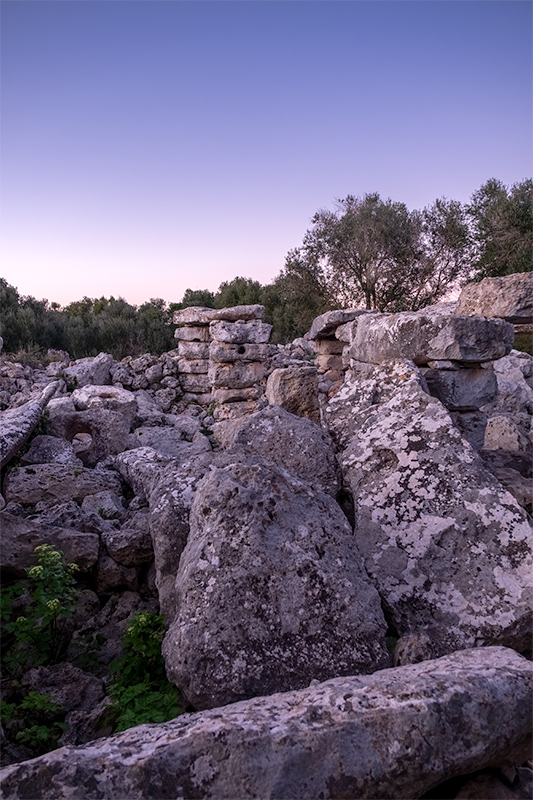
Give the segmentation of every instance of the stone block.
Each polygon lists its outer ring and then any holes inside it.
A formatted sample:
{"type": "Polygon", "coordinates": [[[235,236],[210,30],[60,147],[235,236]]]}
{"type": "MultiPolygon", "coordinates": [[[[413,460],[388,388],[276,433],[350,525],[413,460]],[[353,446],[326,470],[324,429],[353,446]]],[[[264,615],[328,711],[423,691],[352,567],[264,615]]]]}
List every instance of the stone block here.
{"type": "Polygon", "coordinates": [[[255,344],[249,343],[237,344],[225,343],[214,341],[210,343],[209,352],[210,360],[221,363],[242,362],[261,362],[266,360],[271,354],[272,345],[266,344],[255,344]]]}
{"type": "Polygon", "coordinates": [[[190,342],[194,341],[203,342],[209,342],[210,339],[209,328],[206,324],[202,326],[181,327],[177,327],[174,333],[174,338],[183,341],[190,342]]]}
{"type": "Polygon", "coordinates": [[[201,393],[211,392],[211,383],[207,374],[182,373],[180,376],[180,380],[181,386],[184,392],[201,393]]]}
{"type": "Polygon", "coordinates": [[[209,342],[191,341],[180,341],[177,348],[179,356],[178,360],[187,359],[195,360],[200,359],[209,359],[209,342]]]}
{"type": "Polygon", "coordinates": [[[200,374],[204,374],[208,373],[209,363],[208,359],[180,359],[178,362],[178,367],[179,373],[200,374]]]}
{"type": "Polygon", "coordinates": [[[216,403],[222,404],[253,400],[254,401],[258,399],[263,393],[261,388],[257,386],[252,386],[247,388],[225,389],[222,388],[214,389],[212,393],[213,399],[216,403]]]}
{"type": "Polygon", "coordinates": [[[352,321],[362,314],[369,313],[362,309],[347,309],[345,310],[336,310],[328,311],[314,319],[310,330],[306,336],[307,339],[314,340],[318,338],[329,338],[334,336],[336,329],[340,326],[352,321]]]}
{"type": "Polygon", "coordinates": [[[533,324],[533,272],[524,272],[500,277],[486,278],[478,283],[470,283],[464,287],[457,302],[455,313],[462,315],[475,315],[502,318],[514,324],[533,324]]]}
{"type": "Polygon", "coordinates": [[[418,365],[426,365],[429,361],[444,360],[477,363],[498,359],[510,352],[514,337],[514,327],[504,320],[446,314],[427,313],[423,311],[392,314],[370,314],[359,318],[354,341],[350,347],[351,359],[376,364],[395,359],[410,359],[418,365]]]}
{"type": "Polygon", "coordinates": [[[241,305],[215,310],[211,318],[213,320],[234,322],[238,321],[259,320],[263,319],[265,313],[265,309],[264,305],[255,304],[251,305],[241,305]]]}
{"type": "Polygon", "coordinates": [[[314,343],[315,352],[320,355],[338,355],[342,353],[344,347],[344,343],[338,339],[317,339],[314,343]]]}
{"type": "Polygon", "coordinates": [[[320,372],[326,372],[329,370],[342,370],[343,366],[343,360],[342,355],[337,355],[319,354],[316,359],[316,364],[320,372]]]}
{"type": "Polygon", "coordinates": [[[271,334],[272,326],[256,320],[246,322],[235,322],[215,321],[210,324],[210,334],[212,339],[220,342],[240,344],[250,343],[257,344],[263,344],[268,342],[271,334]]]}
{"type": "Polygon", "coordinates": [[[278,405],[295,415],[308,418],[315,422],[320,423],[320,413],[318,399],[318,384],[317,369],[311,365],[302,367],[291,367],[273,370],[268,379],[266,389],[266,397],[271,405],[278,405]]]}
{"type": "Polygon", "coordinates": [[[471,369],[450,370],[429,369],[421,371],[425,378],[431,394],[439,399],[449,410],[458,411],[466,411],[479,409],[487,403],[491,402],[495,398],[497,391],[497,381],[494,372],[488,369],[476,368],[471,369]]]}
{"type": "Polygon", "coordinates": [[[260,382],[264,376],[264,365],[258,362],[246,363],[241,363],[237,362],[232,364],[223,364],[211,363],[209,369],[209,378],[212,384],[213,388],[226,388],[237,389],[250,387],[260,382]]]}
{"type": "Polygon", "coordinates": [[[211,308],[203,307],[196,307],[192,306],[187,308],[178,310],[174,312],[173,319],[174,324],[178,325],[195,326],[207,326],[211,320],[215,319],[216,310],[211,308]]]}

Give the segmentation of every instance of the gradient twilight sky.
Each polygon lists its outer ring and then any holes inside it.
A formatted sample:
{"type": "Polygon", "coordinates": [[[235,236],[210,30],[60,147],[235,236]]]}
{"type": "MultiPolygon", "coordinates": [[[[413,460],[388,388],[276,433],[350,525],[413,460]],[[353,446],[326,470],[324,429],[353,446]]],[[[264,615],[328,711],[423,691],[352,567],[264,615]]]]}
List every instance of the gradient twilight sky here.
{"type": "Polygon", "coordinates": [[[2,74],[2,244],[0,275],[24,293],[66,304],[83,296],[121,296],[136,305],[154,296],[177,302],[187,287],[212,289],[240,274],[268,283],[280,272],[288,249],[299,245],[316,209],[333,206],[335,198],[375,191],[419,209],[441,196],[466,201],[490,176],[511,184],[532,174],[532,4],[527,0],[340,0],[190,0],[1,0],[2,74]]]}

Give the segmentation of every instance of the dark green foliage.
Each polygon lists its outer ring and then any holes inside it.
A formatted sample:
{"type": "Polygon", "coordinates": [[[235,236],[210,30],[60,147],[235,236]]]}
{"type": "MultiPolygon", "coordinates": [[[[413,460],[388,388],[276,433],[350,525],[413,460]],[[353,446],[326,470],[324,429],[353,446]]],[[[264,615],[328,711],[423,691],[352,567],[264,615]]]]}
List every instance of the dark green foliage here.
{"type": "Polygon", "coordinates": [[[116,678],[110,687],[109,693],[113,701],[113,708],[116,716],[115,730],[120,731],[138,724],[162,722],[173,718],[182,712],[179,690],[167,681],[164,663],[161,653],[161,644],[164,634],[164,616],[148,612],[140,612],[131,621],[124,638],[124,654],[110,667],[116,678]]]}
{"type": "Polygon", "coordinates": [[[533,267],[533,183],[531,179],[521,181],[508,188],[500,181],[494,178],[487,181],[472,197],[467,209],[473,227],[476,249],[473,265],[476,279],[532,271],[533,267]]]}
{"type": "Polygon", "coordinates": [[[2,724],[16,742],[27,746],[33,756],[40,755],[58,747],[58,740],[67,726],[63,721],[64,715],[60,707],[52,701],[50,696],[31,690],[24,694],[17,693],[13,696],[14,702],[7,703],[2,701],[0,705],[0,713],[2,724]]]}

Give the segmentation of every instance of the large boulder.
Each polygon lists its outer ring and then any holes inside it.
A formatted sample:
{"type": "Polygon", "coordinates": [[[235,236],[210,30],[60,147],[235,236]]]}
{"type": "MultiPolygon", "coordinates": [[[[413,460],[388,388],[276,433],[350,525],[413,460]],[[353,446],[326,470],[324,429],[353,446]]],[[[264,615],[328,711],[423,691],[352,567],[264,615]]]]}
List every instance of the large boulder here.
{"type": "Polygon", "coordinates": [[[514,327],[504,320],[476,317],[460,316],[450,313],[441,313],[438,307],[417,312],[404,312],[393,314],[368,314],[359,317],[349,353],[352,360],[376,364],[393,359],[409,359],[419,366],[431,361],[448,360],[469,363],[478,363],[500,358],[510,352],[514,337],[514,327]]]}
{"type": "Polygon", "coordinates": [[[51,545],[64,553],[67,563],[76,563],[81,571],[87,571],[97,562],[99,550],[99,538],[96,533],[82,532],[68,528],[51,525],[42,522],[22,518],[3,510],[0,514],[0,522],[2,538],[2,572],[8,577],[24,577],[28,569],[38,564],[33,552],[37,546],[44,544],[51,545]]]}
{"type": "Polygon", "coordinates": [[[32,760],[5,768],[0,774],[4,800],[38,797],[42,800],[159,800],[163,797],[182,798],[277,798],[281,800],[308,800],[312,798],[416,798],[448,779],[491,766],[521,763],[529,756],[531,744],[532,663],[503,647],[461,651],[435,661],[377,672],[370,676],[342,677],[296,691],[243,701],[229,707],[185,715],[164,724],[142,725],[80,747],[65,747],[32,760]]]}
{"type": "Polygon", "coordinates": [[[40,502],[62,503],[68,500],[75,500],[80,503],[88,495],[94,494],[109,489],[121,495],[121,484],[118,476],[114,471],[99,469],[90,469],[60,464],[36,464],[29,466],[13,469],[6,477],[4,483],[5,496],[7,501],[27,505],[34,505],[40,502]]]}
{"type": "Polygon", "coordinates": [[[311,420],[320,424],[320,411],[318,397],[318,383],[317,368],[313,366],[295,366],[273,370],[268,378],[266,388],[266,396],[270,404],[281,406],[291,413],[311,420]]]}
{"type": "Polygon", "coordinates": [[[455,313],[462,315],[475,315],[502,318],[514,324],[522,324],[533,323],[533,272],[525,272],[500,277],[486,278],[478,283],[469,283],[462,290],[457,303],[455,313]]]}
{"type": "Polygon", "coordinates": [[[262,459],[267,459],[299,479],[335,497],[341,488],[341,475],[334,448],[329,433],[310,420],[297,416],[278,406],[269,406],[261,410],[237,420],[231,420],[218,423],[213,428],[215,436],[228,450],[228,454],[236,456],[241,455],[250,458],[257,456],[262,459]]]}
{"type": "Polygon", "coordinates": [[[530,647],[533,533],[528,515],[485,467],[480,458],[453,425],[443,405],[425,391],[418,371],[411,362],[397,361],[362,373],[358,380],[348,384],[331,400],[326,415],[328,425],[341,449],[340,459],[345,479],[353,495],[355,512],[355,537],[368,571],[379,591],[398,635],[426,631],[432,644],[427,655],[438,655],[474,645],[504,644],[522,651],[530,647]]]}
{"type": "Polygon", "coordinates": [[[111,383],[111,369],[114,364],[113,356],[105,353],[101,353],[95,357],[90,357],[79,359],[63,370],[63,375],[65,380],[70,388],[74,389],[83,387],[89,384],[93,384],[101,386],[106,385],[111,383]]]}
{"type": "Polygon", "coordinates": [[[386,626],[378,595],[365,573],[347,520],[332,498],[267,463],[233,463],[222,469],[212,469],[198,486],[190,513],[190,531],[187,545],[181,556],[176,582],[177,614],[164,640],[163,649],[168,675],[196,708],[209,708],[248,697],[302,687],[316,679],[373,671],[387,665],[390,659],[385,646],[386,626]]]}

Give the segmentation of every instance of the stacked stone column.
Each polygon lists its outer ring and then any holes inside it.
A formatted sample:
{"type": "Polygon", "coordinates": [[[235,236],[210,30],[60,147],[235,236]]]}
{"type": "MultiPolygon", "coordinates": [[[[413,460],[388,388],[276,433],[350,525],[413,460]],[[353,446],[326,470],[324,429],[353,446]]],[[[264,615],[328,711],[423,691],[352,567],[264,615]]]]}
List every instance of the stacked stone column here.
{"type": "Polygon", "coordinates": [[[257,409],[264,394],[265,363],[270,354],[269,340],[272,326],[262,322],[265,311],[264,306],[253,305],[221,309],[210,325],[211,344],[209,350],[210,362],[209,373],[212,389],[212,397],[216,404],[215,415],[216,420],[235,418],[252,413],[257,409]]]}
{"type": "Polygon", "coordinates": [[[179,379],[184,401],[196,402],[202,405],[207,405],[212,401],[211,384],[208,374],[209,364],[209,324],[215,310],[201,307],[191,307],[175,312],[174,323],[180,326],[175,331],[175,337],[178,341],[178,365],[179,379]]]}

